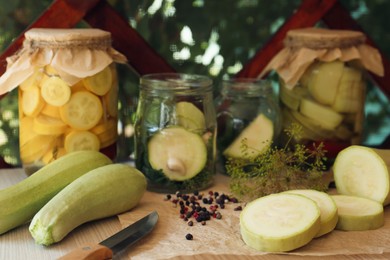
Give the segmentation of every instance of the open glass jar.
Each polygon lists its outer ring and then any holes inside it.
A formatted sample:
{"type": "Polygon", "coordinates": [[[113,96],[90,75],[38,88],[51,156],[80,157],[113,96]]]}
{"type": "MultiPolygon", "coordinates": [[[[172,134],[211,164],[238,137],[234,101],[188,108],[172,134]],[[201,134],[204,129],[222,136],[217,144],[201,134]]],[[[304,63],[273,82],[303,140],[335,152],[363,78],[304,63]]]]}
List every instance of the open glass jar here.
{"type": "Polygon", "coordinates": [[[118,106],[118,83],[115,62],[125,62],[125,57],[111,48],[111,37],[109,32],[96,29],[31,29],[25,33],[25,39],[23,47],[15,56],[9,58],[7,70],[0,80],[2,92],[10,90],[19,85],[19,126],[20,156],[26,173],[31,174],[41,167],[60,157],[65,154],[80,150],[100,150],[111,158],[115,158],[116,150],[118,106]]]}
{"type": "Polygon", "coordinates": [[[328,152],[327,157],[333,159],[340,150],[352,144],[360,144],[362,139],[364,121],[365,89],[368,71],[380,76],[384,73],[380,56],[377,50],[365,44],[365,37],[360,31],[334,30],[318,28],[306,28],[289,31],[285,39],[285,48],[278,53],[262,73],[266,73],[272,69],[277,71],[280,82],[280,97],[284,129],[294,123],[302,126],[302,135],[296,141],[300,143],[309,144],[322,142],[328,152]]]}
{"type": "Polygon", "coordinates": [[[159,192],[174,192],[178,191],[187,192],[203,189],[212,184],[215,171],[216,125],[215,111],[213,103],[212,82],[208,77],[195,75],[168,73],[163,74],[152,74],[141,77],[140,82],[140,96],[136,113],[135,132],[135,151],[136,167],[147,176],[149,190],[159,192]]]}
{"type": "Polygon", "coordinates": [[[218,160],[218,165],[223,167],[218,167],[221,172],[225,172],[224,166],[228,158],[243,158],[248,155],[243,152],[242,148],[245,142],[251,152],[257,153],[261,153],[271,145],[276,145],[281,128],[281,116],[278,101],[277,101],[270,81],[254,78],[234,78],[236,79],[223,80],[222,85],[221,96],[216,99],[218,131],[217,138],[218,160]]]}

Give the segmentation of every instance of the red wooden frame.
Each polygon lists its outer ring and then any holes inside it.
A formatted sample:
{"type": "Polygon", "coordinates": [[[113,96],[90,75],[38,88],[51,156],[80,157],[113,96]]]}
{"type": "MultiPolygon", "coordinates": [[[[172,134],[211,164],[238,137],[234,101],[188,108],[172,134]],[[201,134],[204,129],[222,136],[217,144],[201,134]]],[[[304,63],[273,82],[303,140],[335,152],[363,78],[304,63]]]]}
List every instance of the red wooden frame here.
{"type": "MultiPolygon", "coordinates": [[[[149,45],[128,23],[125,19],[118,14],[105,0],[55,0],[26,30],[33,28],[73,28],[83,19],[92,27],[99,28],[111,32],[113,41],[113,47],[122,53],[127,57],[129,65],[140,75],[157,72],[173,72],[175,71],[171,65],[153,49],[149,45]]],[[[287,32],[292,29],[308,27],[314,26],[318,21],[323,20],[328,27],[336,29],[349,29],[363,31],[360,27],[338,0],[302,0],[302,3],[294,13],[274,35],[267,44],[264,45],[236,76],[239,77],[257,77],[269,62],[283,47],[282,42],[287,32]]],[[[24,38],[24,33],[23,31],[0,56],[0,75],[4,74],[6,67],[6,58],[14,54],[22,45],[24,38]]],[[[385,71],[385,77],[379,77],[372,75],[374,80],[387,96],[390,97],[390,63],[381,53],[385,71]]],[[[0,168],[12,167],[0,157],[0,168]]],[[[375,43],[367,36],[367,43],[376,48],[375,43]]]]}

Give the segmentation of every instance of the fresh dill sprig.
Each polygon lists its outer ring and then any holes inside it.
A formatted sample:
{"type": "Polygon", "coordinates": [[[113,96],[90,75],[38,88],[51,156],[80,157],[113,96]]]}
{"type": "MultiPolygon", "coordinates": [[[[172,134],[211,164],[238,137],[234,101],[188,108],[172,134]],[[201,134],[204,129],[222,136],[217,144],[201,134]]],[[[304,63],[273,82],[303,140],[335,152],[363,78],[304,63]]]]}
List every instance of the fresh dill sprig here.
{"type": "Polygon", "coordinates": [[[250,147],[246,139],[242,140],[241,147],[244,157],[239,159],[235,158],[228,158],[226,164],[226,169],[231,178],[230,183],[231,192],[244,201],[249,201],[253,199],[271,194],[293,189],[314,189],[323,191],[327,190],[327,185],[323,180],[323,174],[326,169],[325,163],[327,159],[323,143],[309,147],[299,143],[291,145],[292,140],[299,140],[302,132],[302,126],[295,124],[291,124],[290,127],[284,130],[288,139],[284,147],[280,148],[275,146],[270,145],[268,149],[260,151],[250,147]]]}

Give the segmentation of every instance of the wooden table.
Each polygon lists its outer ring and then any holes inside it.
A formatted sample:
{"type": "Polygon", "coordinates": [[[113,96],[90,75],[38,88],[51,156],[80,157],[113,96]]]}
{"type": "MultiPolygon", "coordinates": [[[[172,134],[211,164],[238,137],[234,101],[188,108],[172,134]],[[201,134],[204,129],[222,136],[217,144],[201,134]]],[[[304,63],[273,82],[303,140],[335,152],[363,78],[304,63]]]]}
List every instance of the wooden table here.
{"type": "MultiPolygon", "coordinates": [[[[28,230],[28,224],[17,228],[0,236],[0,259],[20,260],[31,259],[55,259],[61,256],[85,243],[98,243],[127,225],[135,221],[153,210],[157,210],[160,216],[158,224],[151,234],[119,255],[114,259],[206,259],[257,259],[284,259],[293,260],[302,258],[307,259],[390,259],[390,208],[385,209],[386,221],[385,226],[377,230],[360,232],[349,232],[335,231],[323,237],[317,238],[304,247],[285,254],[269,254],[255,251],[245,245],[240,236],[238,221],[240,212],[232,209],[238,205],[228,205],[223,211],[223,219],[219,220],[211,219],[204,227],[197,223],[191,228],[184,221],[179,218],[178,209],[173,207],[171,202],[164,201],[165,194],[146,192],[139,205],[129,212],[121,215],[85,224],[72,231],[63,241],[49,247],[40,246],[35,243],[28,230]],[[188,241],[184,237],[187,232],[191,232],[194,236],[194,240],[188,241]]],[[[2,169],[0,173],[0,190],[15,183],[26,177],[22,169],[2,169]]],[[[215,185],[209,189],[221,192],[228,192],[227,176],[217,175],[215,185]]]]}

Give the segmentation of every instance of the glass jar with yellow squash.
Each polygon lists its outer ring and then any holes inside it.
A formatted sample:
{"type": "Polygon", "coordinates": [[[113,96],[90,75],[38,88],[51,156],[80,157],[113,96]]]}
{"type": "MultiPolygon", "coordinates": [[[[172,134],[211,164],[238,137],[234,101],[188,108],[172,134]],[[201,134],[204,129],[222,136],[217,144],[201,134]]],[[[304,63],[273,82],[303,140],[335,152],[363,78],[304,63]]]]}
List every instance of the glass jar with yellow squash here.
{"type": "Polygon", "coordinates": [[[26,173],[31,174],[41,167],[66,154],[80,150],[100,150],[111,158],[115,157],[116,151],[118,104],[118,83],[115,62],[125,62],[125,57],[111,48],[111,37],[109,32],[96,29],[31,29],[25,33],[25,39],[23,49],[9,59],[6,73],[0,79],[0,90],[5,93],[18,85],[19,99],[19,125],[20,156],[26,173]]]}
{"type": "Polygon", "coordinates": [[[365,94],[368,71],[382,77],[384,72],[379,52],[367,44],[364,34],[357,31],[323,29],[325,28],[303,28],[289,31],[284,41],[285,47],[272,60],[260,76],[273,69],[279,75],[280,89],[279,95],[283,117],[283,129],[294,123],[302,127],[302,135],[298,136],[295,141],[308,145],[323,143],[328,153],[328,158],[333,159],[340,150],[352,144],[360,144],[362,140],[364,120],[365,94]]]}

